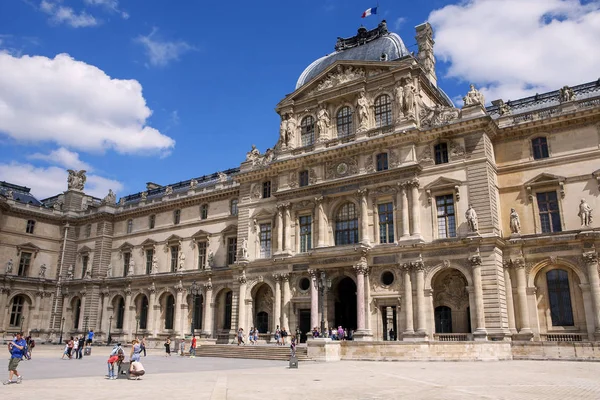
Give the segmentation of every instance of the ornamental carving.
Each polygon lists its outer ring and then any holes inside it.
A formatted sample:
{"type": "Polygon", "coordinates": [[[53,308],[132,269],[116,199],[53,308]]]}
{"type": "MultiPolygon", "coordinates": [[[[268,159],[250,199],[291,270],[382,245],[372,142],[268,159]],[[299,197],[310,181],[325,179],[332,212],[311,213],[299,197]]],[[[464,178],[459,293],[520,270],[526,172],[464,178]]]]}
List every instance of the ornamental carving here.
{"type": "Polygon", "coordinates": [[[437,278],[433,284],[434,298],[435,304],[449,304],[455,306],[452,308],[461,309],[468,306],[468,301],[467,282],[463,275],[457,270],[452,269],[447,271],[437,278]]]}
{"type": "Polygon", "coordinates": [[[83,190],[86,180],[86,170],[81,170],[77,171],[69,169],[67,170],[68,174],[68,190],[83,190]]]}
{"type": "Polygon", "coordinates": [[[470,89],[465,97],[463,97],[464,107],[479,105],[484,106],[485,102],[485,100],[483,94],[478,90],[477,90],[473,84],[471,84],[470,89]]]}
{"type": "Polygon", "coordinates": [[[297,188],[299,184],[298,179],[298,173],[295,171],[291,172],[290,172],[288,180],[289,187],[293,189],[293,188],[297,188]]]}
{"type": "Polygon", "coordinates": [[[394,150],[390,150],[389,155],[389,160],[390,168],[394,168],[400,165],[400,162],[398,152],[394,150]]]}
{"type": "Polygon", "coordinates": [[[365,171],[370,173],[375,171],[375,166],[374,159],[372,155],[367,155],[367,156],[364,161],[364,167],[365,171]]]}
{"type": "Polygon", "coordinates": [[[316,184],[318,179],[317,176],[316,172],[314,168],[310,168],[308,169],[309,177],[309,184],[311,185],[316,184]]]}
{"type": "Polygon", "coordinates": [[[376,196],[379,195],[393,194],[397,192],[396,188],[388,185],[387,185],[376,188],[372,192],[372,194],[376,196]]]}
{"type": "Polygon", "coordinates": [[[253,183],[251,189],[251,198],[254,200],[260,199],[261,197],[261,191],[260,184],[256,183],[253,183]]]}
{"type": "Polygon", "coordinates": [[[365,77],[365,70],[362,68],[358,68],[351,66],[345,66],[339,65],[336,69],[328,74],[325,78],[320,81],[317,86],[313,91],[309,92],[309,95],[330,88],[355,80],[361,79],[365,77]]]}
{"type": "Polygon", "coordinates": [[[465,149],[458,142],[454,140],[450,140],[448,144],[449,150],[449,154],[451,158],[451,159],[462,158],[465,156],[465,149]]]}
{"type": "Polygon", "coordinates": [[[449,123],[454,120],[458,119],[460,116],[460,110],[456,108],[437,105],[436,104],[433,108],[423,104],[420,113],[420,122],[422,127],[427,128],[435,127],[449,123]]]}
{"type": "Polygon", "coordinates": [[[308,209],[308,208],[312,209],[314,206],[315,205],[313,201],[307,200],[302,200],[302,201],[295,203],[294,202],[293,208],[297,210],[304,209],[308,209]]]}
{"type": "Polygon", "coordinates": [[[421,152],[418,157],[418,161],[420,164],[427,165],[433,165],[434,163],[433,154],[431,148],[432,147],[428,145],[424,147],[424,148],[421,152]]]}
{"type": "Polygon", "coordinates": [[[352,157],[336,162],[331,162],[327,163],[326,168],[326,179],[335,179],[357,174],[359,169],[358,166],[358,162],[356,157],[352,157]]]}

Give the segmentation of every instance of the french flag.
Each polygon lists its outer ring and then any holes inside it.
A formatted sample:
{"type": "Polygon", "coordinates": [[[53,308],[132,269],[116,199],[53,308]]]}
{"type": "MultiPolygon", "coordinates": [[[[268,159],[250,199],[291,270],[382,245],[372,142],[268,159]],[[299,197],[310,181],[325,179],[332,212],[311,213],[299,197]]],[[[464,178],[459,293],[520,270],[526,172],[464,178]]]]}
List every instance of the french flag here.
{"type": "Polygon", "coordinates": [[[370,8],[363,12],[361,18],[363,18],[367,17],[371,15],[377,14],[377,7],[372,7],[374,8],[370,8]]]}

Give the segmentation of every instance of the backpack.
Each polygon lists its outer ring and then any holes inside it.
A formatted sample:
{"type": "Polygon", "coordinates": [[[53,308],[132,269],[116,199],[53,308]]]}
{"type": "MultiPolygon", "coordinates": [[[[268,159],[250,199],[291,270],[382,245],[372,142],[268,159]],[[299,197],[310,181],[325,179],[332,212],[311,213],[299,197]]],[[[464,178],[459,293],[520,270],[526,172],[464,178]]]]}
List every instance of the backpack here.
{"type": "Polygon", "coordinates": [[[30,344],[30,348],[33,349],[35,346],[35,340],[31,340],[30,344]]]}

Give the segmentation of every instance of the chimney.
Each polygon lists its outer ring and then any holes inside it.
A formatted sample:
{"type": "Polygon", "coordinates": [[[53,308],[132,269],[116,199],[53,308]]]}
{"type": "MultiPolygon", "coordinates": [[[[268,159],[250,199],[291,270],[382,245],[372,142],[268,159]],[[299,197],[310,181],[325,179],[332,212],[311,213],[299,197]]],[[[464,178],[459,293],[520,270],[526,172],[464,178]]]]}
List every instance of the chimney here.
{"type": "Polygon", "coordinates": [[[437,86],[437,79],[435,71],[435,59],[433,51],[434,40],[433,39],[433,31],[431,25],[427,22],[420,25],[416,26],[416,39],[418,47],[418,59],[423,69],[431,83],[435,86],[437,86]]]}

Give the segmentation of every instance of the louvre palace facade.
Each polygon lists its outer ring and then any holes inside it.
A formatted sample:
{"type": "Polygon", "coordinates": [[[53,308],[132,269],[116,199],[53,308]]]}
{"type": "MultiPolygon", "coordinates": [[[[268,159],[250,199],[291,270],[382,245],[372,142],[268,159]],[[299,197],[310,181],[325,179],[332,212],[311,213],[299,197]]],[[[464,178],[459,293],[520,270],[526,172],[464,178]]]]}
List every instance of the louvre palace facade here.
{"type": "Polygon", "coordinates": [[[277,326],[305,333],[314,327],[347,327],[358,341],[594,341],[600,339],[599,225],[592,212],[600,207],[600,80],[516,100],[494,100],[487,108],[482,94],[473,85],[458,109],[437,84],[432,27],[427,23],[415,27],[419,53],[411,54],[397,34],[389,32],[384,20],[375,30],[360,28],[355,36],[337,39],[334,52],[311,63],[300,76],[295,89],[276,106],[282,120],[276,145],[262,154],[254,145],[237,167],[167,185],[148,183],[145,191],[118,198],[111,191],[103,200],[85,194],[85,171],[70,171],[65,192],[40,201],[17,181],[0,185],[0,333],[7,337],[20,329],[43,341],[57,342],[59,337],[94,329],[98,340],[124,340],[143,335],[156,342],[195,333],[207,342],[231,342],[238,328],[258,327],[264,340],[270,341],[277,326]]]}

